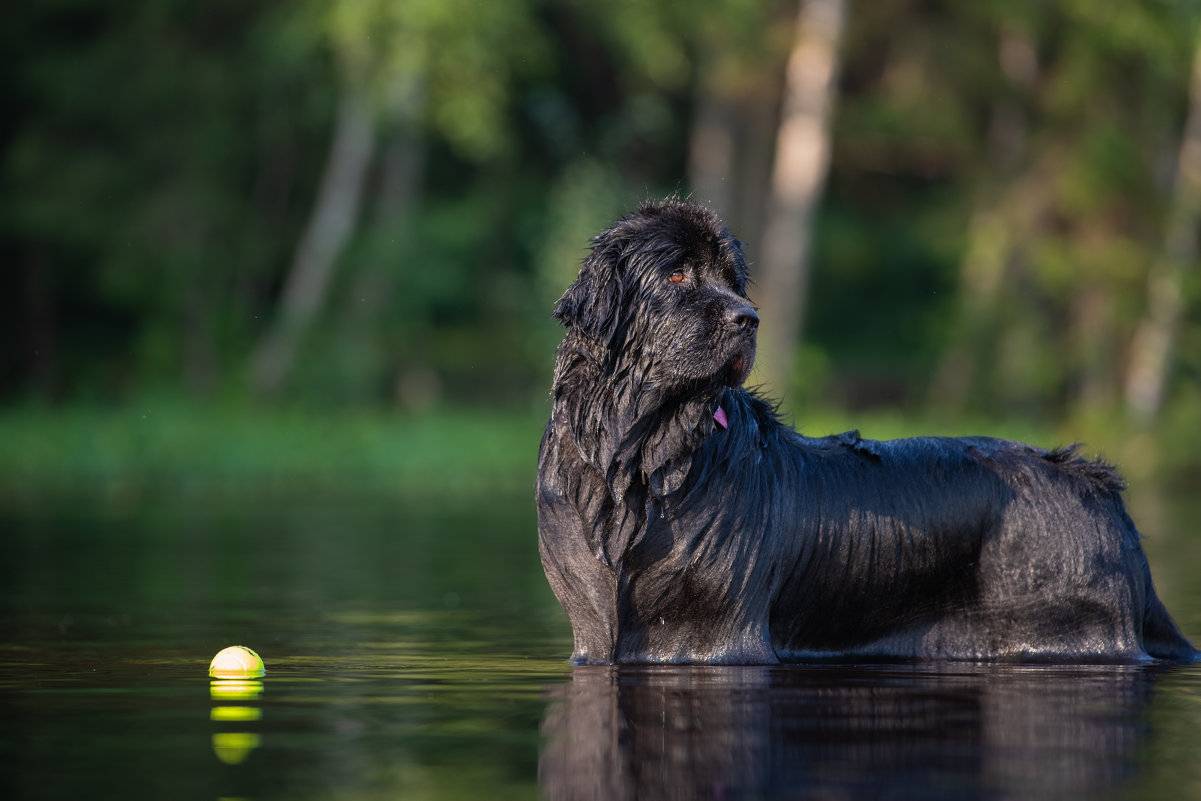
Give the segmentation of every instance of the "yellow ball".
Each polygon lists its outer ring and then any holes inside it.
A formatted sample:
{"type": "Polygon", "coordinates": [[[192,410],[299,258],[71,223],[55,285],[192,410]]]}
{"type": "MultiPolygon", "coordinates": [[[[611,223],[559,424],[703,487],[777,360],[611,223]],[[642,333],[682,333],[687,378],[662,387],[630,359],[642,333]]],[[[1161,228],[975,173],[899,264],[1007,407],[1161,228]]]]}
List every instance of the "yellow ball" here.
{"type": "Polygon", "coordinates": [[[241,679],[262,677],[265,673],[265,666],[261,657],[253,650],[244,646],[237,645],[227,647],[218,652],[211,662],[209,668],[209,676],[214,678],[241,679]]]}

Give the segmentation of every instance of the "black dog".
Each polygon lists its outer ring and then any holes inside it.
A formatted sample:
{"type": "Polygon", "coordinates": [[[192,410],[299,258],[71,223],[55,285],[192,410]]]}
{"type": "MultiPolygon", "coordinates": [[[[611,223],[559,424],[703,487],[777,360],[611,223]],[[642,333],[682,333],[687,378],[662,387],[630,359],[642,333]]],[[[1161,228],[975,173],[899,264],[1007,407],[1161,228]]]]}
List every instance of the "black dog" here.
{"type": "Polygon", "coordinates": [[[1077,457],[1073,448],[1047,450],[990,438],[919,438],[881,442],[860,439],[856,432],[818,439],[803,437],[777,420],[770,405],[741,386],[753,364],[758,318],[746,295],[747,271],[740,244],[709,211],[692,203],[672,200],[645,205],[596,237],[576,279],[554,311],[568,331],[558,350],[552,392],[553,412],[541,443],[537,492],[541,556],[546,575],[573,626],[575,662],[745,664],[836,657],[1107,661],[1190,660],[1196,655],[1155,594],[1137,531],[1121,501],[1122,480],[1110,465],[1077,457]]]}

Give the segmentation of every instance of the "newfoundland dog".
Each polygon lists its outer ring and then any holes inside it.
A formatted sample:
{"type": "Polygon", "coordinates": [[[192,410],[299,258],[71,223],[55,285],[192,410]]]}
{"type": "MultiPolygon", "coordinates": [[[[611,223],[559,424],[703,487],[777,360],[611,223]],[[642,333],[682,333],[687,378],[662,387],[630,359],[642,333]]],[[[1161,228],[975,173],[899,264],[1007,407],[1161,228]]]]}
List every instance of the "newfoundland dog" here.
{"type": "Polygon", "coordinates": [[[554,315],[566,328],[554,369],[551,417],[541,441],[537,490],[540,552],[547,579],[573,625],[575,663],[693,663],[758,664],[832,658],[1087,661],[1191,660],[1196,656],[1155,593],[1139,535],[1121,500],[1122,480],[1110,465],[1080,457],[1072,447],[1051,450],[985,437],[864,440],[854,431],[822,438],[805,437],[778,421],[770,404],[742,386],[753,365],[758,315],[747,297],[748,274],[740,243],[709,210],[689,202],[671,199],[646,204],[596,236],[575,280],[556,305],[554,315]]]}

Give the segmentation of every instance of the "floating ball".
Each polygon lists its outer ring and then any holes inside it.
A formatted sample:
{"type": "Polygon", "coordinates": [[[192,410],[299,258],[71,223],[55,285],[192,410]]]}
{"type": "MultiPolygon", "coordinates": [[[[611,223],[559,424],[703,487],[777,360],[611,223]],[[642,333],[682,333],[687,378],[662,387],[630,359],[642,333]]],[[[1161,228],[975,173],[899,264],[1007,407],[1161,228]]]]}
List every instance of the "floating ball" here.
{"type": "Polygon", "coordinates": [[[237,645],[224,648],[218,652],[211,662],[209,668],[209,676],[214,678],[235,679],[245,679],[262,677],[265,673],[265,666],[261,657],[253,650],[244,646],[237,645]]]}

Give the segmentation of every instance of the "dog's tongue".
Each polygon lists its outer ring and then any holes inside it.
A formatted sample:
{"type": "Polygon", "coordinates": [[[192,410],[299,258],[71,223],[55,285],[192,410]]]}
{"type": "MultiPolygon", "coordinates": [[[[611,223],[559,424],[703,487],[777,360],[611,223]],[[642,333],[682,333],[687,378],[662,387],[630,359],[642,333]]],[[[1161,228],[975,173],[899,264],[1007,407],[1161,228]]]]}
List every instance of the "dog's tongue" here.
{"type": "Polygon", "coordinates": [[[728,429],[728,419],[723,408],[719,405],[714,413],[714,419],[719,426],[724,430],[728,429]]]}

